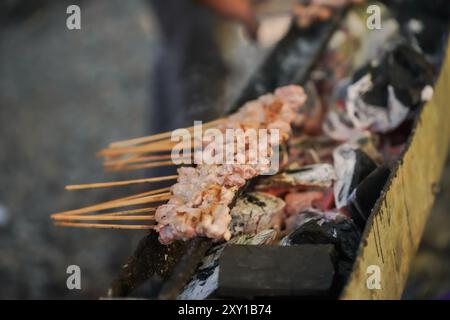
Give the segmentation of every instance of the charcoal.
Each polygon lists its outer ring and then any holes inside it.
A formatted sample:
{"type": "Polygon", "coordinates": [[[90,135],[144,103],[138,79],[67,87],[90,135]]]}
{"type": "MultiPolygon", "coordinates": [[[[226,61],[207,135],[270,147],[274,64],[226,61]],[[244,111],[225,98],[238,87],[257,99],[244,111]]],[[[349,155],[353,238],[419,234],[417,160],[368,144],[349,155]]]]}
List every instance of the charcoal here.
{"type": "Polygon", "coordinates": [[[356,130],[353,124],[349,118],[346,112],[341,111],[337,110],[333,110],[327,114],[323,123],[323,130],[326,134],[328,136],[337,141],[345,141],[350,140],[353,136],[357,135],[360,131],[356,130]]]}
{"type": "Polygon", "coordinates": [[[270,229],[261,232],[253,236],[245,235],[234,237],[227,242],[215,245],[209,249],[191,280],[189,282],[178,297],[178,299],[187,300],[192,300],[205,299],[210,297],[214,297],[214,293],[218,286],[219,260],[223,250],[228,245],[236,244],[257,245],[267,244],[273,242],[277,235],[277,231],[270,229]]]}
{"type": "Polygon", "coordinates": [[[291,188],[295,187],[300,188],[328,188],[333,184],[333,180],[335,180],[335,173],[332,165],[324,163],[303,166],[299,168],[291,169],[287,169],[280,173],[272,176],[261,178],[256,188],[258,190],[263,190],[269,188],[291,188]]]}
{"type": "Polygon", "coordinates": [[[357,226],[361,229],[363,229],[367,220],[387,181],[390,174],[390,169],[382,165],[366,177],[358,186],[350,198],[349,205],[349,209],[352,215],[352,218],[357,226]]]}
{"type": "Polygon", "coordinates": [[[176,298],[185,285],[194,274],[199,264],[200,264],[208,249],[212,247],[213,242],[210,238],[196,237],[190,241],[190,245],[178,264],[174,269],[170,279],[167,280],[162,287],[158,295],[158,299],[165,300],[176,299],[176,298]]]}
{"type": "Polygon", "coordinates": [[[358,228],[351,220],[345,219],[325,222],[318,224],[319,220],[313,220],[306,223],[287,236],[285,243],[292,246],[310,244],[329,244],[334,245],[336,252],[336,260],[337,266],[336,275],[333,292],[338,292],[345,283],[349,275],[358,250],[361,234],[358,228]]]}
{"type": "Polygon", "coordinates": [[[166,246],[161,244],[158,239],[158,234],[155,232],[151,232],[139,242],[139,245],[133,254],[123,266],[117,278],[114,280],[108,293],[108,297],[112,298],[123,297],[127,296],[137,288],[142,285],[147,286],[144,284],[148,279],[152,279],[158,277],[164,280],[168,279],[181,258],[192,244],[191,240],[187,242],[178,241],[166,246]]]}
{"type": "Polygon", "coordinates": [[[339,258],[350,260],[354,260],[360,239],[360,233],[357,227],[349,219],[341,219],[336,221],[329,221],[318,223],[319,220],[312,220],[304,224],[290,234],[287,243],[288,245],[311,244],[331,244],[335,245],[339,258]]]}
{"type": "Polygon", "coordinates": [[[368,104],[380,106],[386,106],[386,103],[380,103],[380,98],[387,103],[387,85],[393,86],[396,97],[407,107],[415,108],[421,104],[422,100],[422,91],[425,86],[433,84],[433,73],[431,65],[427,62],[424,56],[408,45],[401,44],[387,54],[383,59],[379,66],[372,68],[371,73],[374,87],[363,95],[363,100],[368,104]]]}
{"type": "Polygon", "coordinates": [[[365,178],[378,167],[376,164],[366,153],[359,149],[354,149],[356,161],[352,178],[350,186],[350,192],[365,178]]]}
{"type": "Polygon", "coordinates": [[[359,183],[373,171],[378,167],[374,160],[369,157],[366,153],[359,149],[357,149],[347,143],[339,147],[333,152],[333,156],[337,180],[334,187],[335,197],[335,201],[338,209],[339,209],[347,205],[349,196],[359,183]]]}
{"type": "Polygon", "coordinates": [[[449,27],[448,22],[450,19],[450,2],[447,0],[434,0],[422,1],[418,0],[414,1],[398,1],[393,5],[391,0],[383,0],[389,3],[389,5],[396,15],[399,22],[406,31],[402,30],[405,34],[414,31],[414,35],[417,40],[420,47],[425,53],[434,55],[435,54],[442,50],[445,45],[447,37],[446,36],[449,27]],[[413,21],[420,26],[417,30],[411,30],[411,22],[413,21]]]}
{"type": "Polygon", "coordinates": [[[156,299],[160,290],[162,289],[163,283],[161,279],[157,277],[152,277],[140,285],[135,289],[133,290],[129,296],[129,298],[142,299],[156,299]]]}
{"type": "Polygon", "coordinates": [[[395,96],[400,100],[402,104],[408,107],[413,108],[417,107],[422,101],[422,92],[423,88],[433,83],[433,71],[432,66],[428,63],[423,55],[410,46],[405,44],[399,44],[393,49],[387,52],[380,62],[364,67],[355,73],[353,84],[367,74],[370,74],[372,85],[370,90],[362,93],[362,99],[366,104],[383,108],[387,108],[388,102],[388,86],[394,87],[395,96]]]}
{"type": "Polygon", "coordinates": [[[283,209],[285,205],[284,201],[277,197],[268,194],[257,192],[249,192],[238,198],[230,213],[232,218],[229,228],[233,236],[244,234],[249,235],[254,235],[271,227],[273,223],[273,218],[283,209]]]}
{"type": "Polygon", "coordinates": [[[318,297],[329,296],[335,273],[334,262],[335,256],[334,245],[323,245],[274,246],[268,245],[260,246],[232,245],[225,248],[220,259],[219,268],[219,295],[223,297],[280,297],[297,296],[318,297]]]}

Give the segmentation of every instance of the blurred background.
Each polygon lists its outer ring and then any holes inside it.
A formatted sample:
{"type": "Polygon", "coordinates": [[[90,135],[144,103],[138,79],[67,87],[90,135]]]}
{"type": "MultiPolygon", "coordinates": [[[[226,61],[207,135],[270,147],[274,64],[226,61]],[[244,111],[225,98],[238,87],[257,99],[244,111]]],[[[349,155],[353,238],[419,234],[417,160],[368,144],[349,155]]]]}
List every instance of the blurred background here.
{"type": "MultiPolygon", "coordinates": [[[[95,299],[105,295],[110,283],[145,233],[134,231],[62,229],[54,227],[49,218],[50,213],[112,199],[122,194],[116,190],[67,193],[63,188],[67,184],[138,178],[146,176],[145,172],[128,172],[124,174],[104,173],[100,161],[94,154],[112,141],[141,136],[161,130],[163,126],[173,126],[189,119],[189,113],[173,117],[173,123],[156,121],[167,96],[161,96],[167,88],[157,80],[167,76],[176,84],[180,77],[188,83],[205,84],[204,91],[188,95],[191,104],[195,105],[209,117],[221,112],[236,98],[252,73],[260,64],[270,49],[252,43],[242,36],[241,27],[235,22],[195,9],[205,25],[193,25],[191,29],[214,34],[215,44],[201,48],[207,57],[212,57],[208,64],[216,67],[211,71],[199,62],[188,79],[176,72],[185,68],[171,65],[164,57],[167,52],[167,38],[182,31],[185,10],[179,10],[165,22],[161,20],[161,11],[148,0],[97,0],[93,1],[39,0],[1,0],[0,7],[0,299],[52,299],[95,299]],[[73,264],[79,265],[82,271],[82,290],[68,290],[66,286],[66,267],[73,264]],[[66,26],[66,8],[74,3],[81,7],[81,30],[68,30],[66,26]],[[203,110],[208,104],[217,106],[217,110],[203,110]]],[[[418,254],[413,265],[404,298],[411,299],[418,298],[433,299],[443,297],[450,287],[450,165],[447,164],[434,210],[431,216],[418,254]]]]}

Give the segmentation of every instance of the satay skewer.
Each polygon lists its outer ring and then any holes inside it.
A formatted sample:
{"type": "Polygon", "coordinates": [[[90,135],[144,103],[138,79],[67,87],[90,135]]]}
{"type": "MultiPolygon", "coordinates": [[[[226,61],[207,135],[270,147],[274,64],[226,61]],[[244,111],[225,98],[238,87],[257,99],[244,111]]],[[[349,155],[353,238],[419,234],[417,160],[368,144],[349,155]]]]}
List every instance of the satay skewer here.
{"type": "Polygon", "coordinates": [[[106,167],[105,170],[109,172],[122,171],[128,171],[132,170],[145,169],[163,167],[174,166],[187,165],[184,163],[177,164],[171,161],[165,161],[163,162],[153,162],[140,164],[136,164],[126,165],[114,167],[106,167]]]}
{"type": "Polygon", "coordinates": [[[60,216],[67,215],[75,215],[86,214],[113,208],[126,207],[136,205],[152,203],[162,202],[170,199],[171,192],[164,193],[155,195],[145,196],[128,200],[115,200],[94,205],[78,209],[61,212],[50,215],[54,219],[60,216]]]}
{"type": "Polygon", "coordinates": [[[124,219],[124,220],[129,219],[136,217],[152,217],[151,213],[155,212],[157,208],[155,207],[149,207],[143,208],[130,210],[111,212],[105,213],[86,216],[87,215],[56,215],[52,218],[55,220],[78,220],[82,219],[87,218],[87,220],[96,220],[96,218],[100,218],[97,220],[106,220],[101,217],[120,217],[124,219]],[[144,214],[146,215],[132,216],[136,214],[144,214]]]}
{"type": "Polygon", "coordinates": [[[112,158],[122,156],[126,154],[153,153],[170,152],[179,150],[181,153],[184,149],[191,150],[191,145],[186,143],[185,145],[180,143],[180,144],[173,142],[159,141],[157,142],[139,146],[135,146],[123,148],[117,148],[103,149],[97,154],[102,157],[108,158],[112,158]]]}
{"type": "Polygon", "coordinates": [[[176,180],[178,176],[177,175],[173,175],[169,176],[157,177],[140,179],[120,181],[111,182],[93,183],[89,184],[71,185],[66,186],[66,190],[82,190],[86,189],[105,188],[120,186],[127,186],[135,184],[149,183],[176,180]]]}
{"type": "Polygon", "coordinates": [[[127,164],[132,163],[140,163],[150,161],[174,160],[188,160],[192,158],[192,154],[183,154],[183,157],[176,157],[171,154],[153,155],[148,155],[136,154],[135,156],[124,159],[107,160],[104,162],[104,166],[118,166],[127,164]]]}
{"type": "Polygon", "coordinates": [[[130,210],[118,211],[105,213],[97,214],[97,216],[101,216],[105,215],[110,216],[126,216],[132,214],[144,213],[148,213],[155,212],[157,208],[155,207],[147,207],[145,208],[136,209],[130,210]]]}
{"type": "Polygon", "coordinates": [[[54,219],[54,220],[59,221],[153,221],[155,220],[154,216],[147,215],[133,216],[128,216],[106,215],[95,215],[91,216],[79,215],[68,215],[64,216],[59,216],[55,218],[54,219]]]}
{"type": "MultiPolygon", "coordinates": [[[[110,144],[109,147],[112,148],[121,148],[141,144],[148,142],[152,142],[154,141],[166,139],[171,137],[174,130],[166,132],[157,134],[149,136],[132,139],[115,142],[110,144]]],[[[205,127],[210,127],[220,123],[224,121],[224,120],[225,119],[221,118],[216,120],[202,124],[204,128],[205,127]]],[[[194,130],[196,126],[191,126],[193,127],[183,128],[191,132],[194,130]]]]}
{"type": "Polygon", "coordinates": [[[65,227],[89,228],[113,229],[117,229],[142,230],[151,230],[156,228],[156,226],[154,225],[131,225],[109,224],[101,224],[85,223],[63,222],[56,222],[55,224],[56,226],[65,227]]]}

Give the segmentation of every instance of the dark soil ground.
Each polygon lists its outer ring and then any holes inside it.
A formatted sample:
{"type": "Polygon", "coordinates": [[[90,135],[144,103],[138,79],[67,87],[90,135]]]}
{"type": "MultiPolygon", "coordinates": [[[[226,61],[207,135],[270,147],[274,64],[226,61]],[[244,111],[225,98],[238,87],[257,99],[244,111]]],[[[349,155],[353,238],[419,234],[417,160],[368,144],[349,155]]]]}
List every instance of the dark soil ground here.
{"type": "MultiPolygon", "coordinates": [[[[65,184],[143,177],[146,173],[105,174],[95,153],[111,141],[143,135],[149,132],[147,115],[152,87],[151,71],[158,45],[158,30],[147,4],[144,0],[102,0],[82,2],[82,31],[69,31],[66,27],[66,7],[76,1],[48,1],[42,0],[31,13],[21,13],[0,30],[0,298],[97,298],[105,294],[110,283],[143,234],[139,232],[63,229],[54,227],[48,217],[51,213],[113,198],[122,194],[117,191],[76,192],[70,193],[63,190],[65,184]],[[66,268],[73,264],[80,266],[82,273],[82,289],[70,291],[66,286],[66,268]]],[[[411,277],[405,298],[433,298],[450,291],[450,166],[446,168],[439,197],[427,228],[421,248],[412,269],[411,277]]],[[[261,59],[262,51],[235,42],[227,52],[231,73],[224,95],[226,103],[231,101],[261,59]]],[[[233,43],[229,37],[222,42],[233,43]]],[[[232,28],[224,26],[234,35],[232,28]]]]}

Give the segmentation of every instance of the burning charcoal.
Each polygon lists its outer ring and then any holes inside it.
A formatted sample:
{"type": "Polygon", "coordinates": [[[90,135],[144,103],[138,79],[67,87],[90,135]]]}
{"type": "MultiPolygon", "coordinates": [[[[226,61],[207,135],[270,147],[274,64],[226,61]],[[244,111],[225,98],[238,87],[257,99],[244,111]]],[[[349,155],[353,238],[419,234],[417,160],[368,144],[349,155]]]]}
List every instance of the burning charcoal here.
{"type": "Polygon", "coordinates": [[[350,219],[342,218],[334,221],[312,220],[302,225],[282,240],[282,245],[326,244],[334,244],[337,254],[337,278],[336,286],[338,287],[345,283],[345,281],[349,274],[357,253],[361,236],[360,232],[354,223],[350,219]]]}
{"type": "Polygon", "coordinates": [[[219,284],[219,295],[230,297],[295,296],[325,296],[329,295],[333,282],[335,272],[334,267],[334,258],[335,254],[333,245],[305,245],[282,247],[284,246],[255,246],[231,245],[226,247],[220,259],[219,284]]]}
{"type": "Polygon", "coordinates": [[[328,137],[324,135],[318,136],[314,136],[300,135],[299,137],[294,137],[288,141],[289,149],[290,147],[290,152],[298,150],[300,152],[304,149],[313,149],[317,150],[327,148],[333,148],[336,146],[336,142],[328,137]]]}
{"type": "Polygon", "coordinates": [[[299,169],[305,166],[320,163],[327,163],[331,159],[333,151],[337,144],[337,142],[325,135],[315,136],[308,136],[302,134],[302,135],[289,141],[289,151],[291,163],[285,168],[288,170],[292,170],[299,169]]]}
{"type": "Polygon", "coordinates": [[[418,107],[424,100],[423,90],[429,90],[425,87],[433,85],[433,73],[432,68],[429,63],[425,60],[424,56],[411,47],[406,45],[399,45],[394,50],[390,51],[379,66],[372,69],[371,73],[374,85],[373,89],[364,94],[363,100],[369,104],[380,105],[377,100],[376,91],[383,91],[386,96],[386,87],[389,85],[393,87],[396,97],[400,100],[403,105],[412,108],[418,107]]]}
{"type": "Polygon", "coordinates": [[[285,211],[287,215],[293,215],[306,210],[313,208],[316,201],[321,201],[324,197],[324,192],[319,190],[314,190],[310,191],[293,192],[289,193],[285,196],[286,206],[285,211]]]}
{"type": "Polygon", "coordinates": [[[281,199],[271,195],[257,192],[253,192],[251,193],[247,193],[240,197],[239,197],[231,211],[232,220],[230,224],[230,230],[233,236],[242,234],[253,235],[263,230],[265,230],[277,225],[278,216],[282,213],[286,203],[281,199]]]}
{"type": "MultiPolygon", "coordinates": [[[[337,219],[340,215],[340,213],[336,211],[330,211],[324,212],[312,209],[309,209],[290,216],[285,221],[285,230],[290,232],[296,229],[310,221],[315,221],[320,224],[325,221],[329,221],[337,219]]],[[[288,237],[284,237],[280,243],[282,245],[289,245],[288,237]]]]}
{"type": "Polygon", "coordinates": [[[291,170],[287,170],[284,172],[276,175],[261,179],[255,187],[260,190],[276,188],[329,188],[332,184],[336,177],[333,167],[329,164],[318,164],[301,167],[303,168],[291,170]]]}
{"type": "Polygon", "coordinates": [[[337,180],[334,186],[334,192],[336,207],[339,209],[347,205],[349,196],[355,187],[367,176],[374,170],[377,168],[376,163],[365,153],[359,149],[356,149],[349,144],[345,144],[335,149],[333,156],[337,180]]]}
{"type": "Polygon", "coordinates": [[[288,235],[283,241],[283,245],[314,244],[334,244],[338,253],[345,259],[352,260],[356,257],[356,250],[359,243],[360,233],[354,224],[347,218],[342,217],[334,221],[322,221],[315,219],[309,221],[304,224],[288,235]]]}
{"type": "MultiPolygon", "coordinates": [[[[287,231],[291,231],[295,230],[301,226],[312,220],[319,220],[323,217],[323,213],[319,211],[313,210],[306,210],[290,216],[285,220],[285,228],[287,231]]],[[[288,237],[286,237],[281,240],[280,244],[283,245],[289,245],[288,237]]]]}
{"type": "Polygon", "coordinates": [[[349,117],[355,126],[360,129],[370,129],[377,132],[386,132],[393,129],[402,123],[406,118],[409,112],[409,108],[401,103],[396,96],[392,86],[387,87],[385,97],[382,91],[383,95],[378,97],[382,105],[372,106],[362,100],[364,94],[368,92],[373,85],[370,75],[367,75],[348,88],[347,109],[349,117]]]}
{"type": "Polygon", "coordinates": [[[377,146],[378,139],[377,135],[372,133],[369,131],[363,131],[355,135],[347,142],[355,148],[359,149],[366,154],[378,164],[382,164],[384,160],[382,154],[378,151],[377,146]]]}
{"type": "Polygon", "coordinates": [[[218,286],[219,263],[219,259],[225,246],[233,244],[252,245],[258,245],[269,244],[273,242],[278,234],[276,230],[269,229],[261,232],[254,236],[245,235],[233,238],[227,243],[217,244],[210,249],[202,261],[196,273],[180,294],[178,298],[181,299],[193,300],[206,299],[217,290],[218,286]]]}
{"type": "Polygon", "coordinates": [[[360,130],[356,129],[353,124],[348,117],[346,113],[341,111],[335,110],[331,111],[327,114],[323,123],[323,130],[327,136],[337,141],[347,141],[356,134],[359,134],[360,130]]]}
{"type": "Polygon", "coordinates": [[[375,62],[368,68],[368,72],[348,88],[346,105],[348,116],[356,127],[362,129],[369,128],[377,132],[387,132],[399,126],[407,117],[410,111],[431,98],[433,92],[432,85],[433,80],[431,67],[422,55],[409,46],[400,44],[386,54],[380,62],[375,62]]]}
{"type": "Polygon", "coordinates": [[[352,219],[359,228],[363,229],[373,207],[380,196],[390,174],[390,169],[383,166],[378,168],[367,176],[358,186],[350,198],[349,209],[352,215],[352,219]]]}
{"type": "Polygon", "coordinates": [[[321,133],[323,119],[325,112],[323,103],[318,94],[315,84],[311,81],[309,81],[304,88],[308,98],[299,113],[295,121],[293,126],[297,131],[301,131],[302,135],[308,135],[315,136],[321,133]]]}

